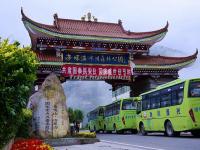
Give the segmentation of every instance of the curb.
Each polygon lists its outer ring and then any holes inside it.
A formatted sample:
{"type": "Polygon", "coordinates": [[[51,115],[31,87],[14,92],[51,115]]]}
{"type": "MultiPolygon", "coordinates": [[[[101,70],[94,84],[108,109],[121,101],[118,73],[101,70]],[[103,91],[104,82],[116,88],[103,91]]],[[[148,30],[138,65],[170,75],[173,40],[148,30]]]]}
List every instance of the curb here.
{"type": "Polygon", "coordinates": [[[43,141],[53,147],[62,146],[76,145],[87,144],[92,144],[98,142],[100,142],[100,140],[96,138],[60,138],[56,139],[46,139],[43,141]]]}

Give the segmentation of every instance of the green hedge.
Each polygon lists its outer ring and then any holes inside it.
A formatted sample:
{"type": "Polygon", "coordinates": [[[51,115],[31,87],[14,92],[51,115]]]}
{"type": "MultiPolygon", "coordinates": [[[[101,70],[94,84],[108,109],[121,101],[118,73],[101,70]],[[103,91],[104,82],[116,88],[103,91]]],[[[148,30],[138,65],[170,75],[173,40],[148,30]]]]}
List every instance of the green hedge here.
{"type": "Polygon", "coordinates": [[[92,138],[96,138],[96,133],[94,132],[80,132],[74,135],[76,137],[92,138]]]}
{"type": "Polygon", "coordinates": [[[22,122],[18,129],[18,132],[16,134],[17,137],[28,138],[31,136],[31,130],[30,126],[31,127],[32,111],[29,109],[22,109],[22,114],[23,112],[22,117],[22,122]]]}
{"type": "Polygon", "coordinates": [[[0,96],[0,106],[1,110],[0,113],[0,148],[8,142],[12,138],[15,136],[19,128],[22,124],[25,118],[23,108],[26,108],[27,101],[33,86],[34,81],[36,78],[36,72],[38,61],[37,63],[35,54],[31,51],[29,47],[21,48],[19,42],[17,42],[10,44],[8,40],[0,40],[0,96]]]}

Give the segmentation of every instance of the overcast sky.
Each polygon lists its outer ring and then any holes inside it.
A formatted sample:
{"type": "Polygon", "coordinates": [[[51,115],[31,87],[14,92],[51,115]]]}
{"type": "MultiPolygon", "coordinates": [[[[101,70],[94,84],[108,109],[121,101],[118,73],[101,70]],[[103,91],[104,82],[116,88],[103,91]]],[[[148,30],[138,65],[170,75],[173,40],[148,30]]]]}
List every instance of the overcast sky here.
{"type": "Polygon", "coordinates": [[[123,21],[123,25],[125,29],[137,32],[143,31],[147,31],[156,30],[165,26],[167,21],[169,21],[169,31],[164,39],[156,45],[163,45],[171,48],[184,50],[193,53],[195,49],[199,47],[200,23],[200,1],[198,0],[127,0],[75,0],[71,1],[67,0],[31,0],[0,0],[1,9],[0,10],[0,19],[1,17],[0,26],[0,35],[4,38],[8,37],[13,40],[18,40],[24,45],[30,45],[30,40],[28,34],[23,25],[21,19],[20,9],[23,7],[25,14],[32,19],[38,22],[49,24],[53,24],[53,14],[58,12],[58,16],[64,18],[78,19],[89,11],[101,21],[108,22],[117,22],[119,18],[123,21]]]}
{"type": "MultiPolygon", "coordinates": [[[[186,54],[193,54],[197,48],[200,48],[200,0],[74,0],[72,1],[66,0],[0,0],[0,36],[4,38],[8,38],[12,41],[17,40],[24,45],[30,45],[30,41],[29,36],[21,20],[21,15],[20,10],[22,6],[25,14],[30,18],[40,23],[51,24],[53,23],[53,14],[57,13],[60,18],[79,19],[89,11],[101,22],[117,22],[119,18],[122,20],[124,28],[135,32],[140,32],[156,30],[164,27],[168,20],[169,24],[169,30],[165,38],[160,42],[155,44],[164,46],[182,51],[186,54]]],[[[85,90],[87,86],[89,89],[93,89],[94,93],[100,91],[106,96],[110,96],[109,91],[110,86],[106,85],[101,82],[96,83],[87,82],[81,83],[82,87],[81,89],[85,90]],[[96,91],[92,88],[96,87],[96,91]]],[[[186,73],[191,74],[191,71],[195,72],[197,77],[199,77],[199,63],[196,63],[193,68],[186,69],[186,73]],[[195,66],[196,70],[193,70],[195,66]]],[[[90,94],[92,100],[93,94],[89,91],[85,93],[85,95],[90,94]]],[[[105,97],[99,96],[100,97],[99,101],[105,101],[105,97]]],[[[182,71],[180,75],[187,74],[182,71]]],[[[76,85],[80,85],[78,82],[76,85]]]]}

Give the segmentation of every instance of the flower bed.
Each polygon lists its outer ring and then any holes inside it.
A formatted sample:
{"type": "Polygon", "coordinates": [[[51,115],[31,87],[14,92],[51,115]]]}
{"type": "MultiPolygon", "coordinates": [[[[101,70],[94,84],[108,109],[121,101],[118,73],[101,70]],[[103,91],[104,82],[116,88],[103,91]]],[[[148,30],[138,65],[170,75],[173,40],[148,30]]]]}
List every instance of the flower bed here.
{"type": "Polygon", "coordinates": [[[96,138],[96,133],[94,132],[80,132],[76,134],[75,133],[75,137],[79,137],[88,138],[96,138]]]}
{"type": "Polygon", "coordinates": [[[16,141],[15,141],[11,149],[12,150],[54,150],[50,145],[46,144],[41,140],[37,139],[21,139],[16,141]]]}

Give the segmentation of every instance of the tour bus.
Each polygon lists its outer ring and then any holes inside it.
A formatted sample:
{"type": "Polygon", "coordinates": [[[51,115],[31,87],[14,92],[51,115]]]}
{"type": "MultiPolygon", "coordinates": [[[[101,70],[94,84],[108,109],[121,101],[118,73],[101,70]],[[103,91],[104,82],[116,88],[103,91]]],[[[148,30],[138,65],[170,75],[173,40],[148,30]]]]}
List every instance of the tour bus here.
{"type": "Polygon", "coordinates": [[[91,133],[92,132],[96,132],[103,131],[104,127],[104,108],[103,106],[99,106],[99,107],[95,109],[87,114],[88,122],[88,127],[91,133]]]}
{"type": "Polygon", "coordinates": [[[117,100],[110,104],[105,106],[105,110],[104,127],[104,131],[109,132],[115,131],[117,133],[122,133],[127,130],[130,130],[131,132],[136,134],[137,133],[136,122],[136,113],[137,101],[139,101],[139,97],[135,97],[133,98],[121,99],[117,100]]]}
{"type": "Polygon", "coordinates": [[[196,79],[184,80],[178,79],[173,81],[159,86],[155,89],[147,92],[140,95],[141,97],[141,109],[137,113],[139,117],[137,117],[137,129],[142,133],[140,134],[145,135],[149,132],[164,132],[168,136],[179,136],[181,131],[189,131],[195,136],[200,136],[200,78],[196,79]]]}

